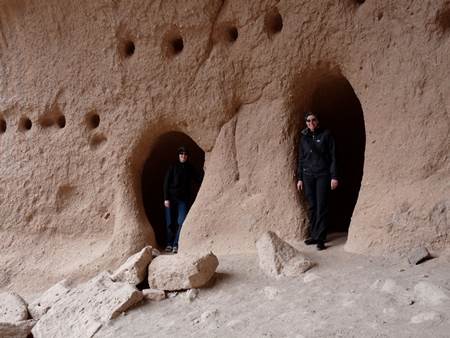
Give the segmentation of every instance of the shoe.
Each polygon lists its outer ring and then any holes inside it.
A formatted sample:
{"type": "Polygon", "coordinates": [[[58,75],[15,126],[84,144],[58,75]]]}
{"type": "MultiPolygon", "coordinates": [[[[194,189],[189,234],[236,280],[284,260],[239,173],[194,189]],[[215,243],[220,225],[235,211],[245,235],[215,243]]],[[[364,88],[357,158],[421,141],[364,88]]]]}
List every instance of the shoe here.
{"type": "Polygon", "coordinates": [[[174,246],[172,250],[172,253],[176,254],[178,251],[178,247],[176,246],[174,246]]]}
{"type": "Polygon", "coordinates": [[[317,249],[318,251],[322,251],[322,250],[326,249],[326,247],[324,243],[325,242],[317,242],[317,249]]]}
{"type": "Polygon", "coordinates": [[[168,245],[167,247],[166,245],[165,252],[172,252],[172,246],[168,245]]]}
{"type": "Polygon", "coordinates": [[[307,239],[303,242],[307,245],[311,245],[319,243],[317,241],[317,240],[310,238],[307,239]]]}

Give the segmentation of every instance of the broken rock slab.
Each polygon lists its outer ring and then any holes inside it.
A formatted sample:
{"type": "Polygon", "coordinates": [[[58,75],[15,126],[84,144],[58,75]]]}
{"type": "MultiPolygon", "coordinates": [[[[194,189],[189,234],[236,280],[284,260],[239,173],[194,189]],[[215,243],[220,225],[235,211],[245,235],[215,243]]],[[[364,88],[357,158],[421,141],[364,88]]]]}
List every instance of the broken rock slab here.
{"type": "Polygon", "coordinates": [[[217,257],[212,253],[206,254],[188,254],[166,255],[162,255],[155,258],[148,267],[148,281],[150,288],[154,288],[169,291],[182,290],[195,288],[199,288],[205,285],[213,276],[219,263],[217,257]]]}
{"type": "Polygon", "coordinates": [[[64,280],[59,282],[43,293],[40,297],[35,300],[28,306],[28,310],[33,319],[39,319],[57,302],[71,290],[66,285],[66,280],[64,280]]]}
{"type": "Polygon", "coordinates": [[[37,321],[34,320],[21,320],[23,321],[11,322],[0,322],[0,338],[25,338],[29,336],[33,327],[37,321]]]}
{"type": "Polygon", "coordinates": [[[26,303],[18,294],[10,292],[0,293],[0,322],[19,322],[17,321],[28,320],[29,316],[26,303]]]}
{"type": "Polygon", "coordinates": [[[415,265],[419,264],[428,259],[431,258],[430,254],[426,248],[422,246],[418,247],[411,251],[408,255],[408,261],[411,265],[415,265]]]}
{"type": "Polygon", "coordinates": [[[126,282],[114,282],[108,272],[104,272],[89,281],[71,290],[48,310],[41,318],[33,328],[32,333],[35,338],[54,337],[74,338],[91,337],[101,328],[103,324],[117,316],[142,300],[142,292],[136,289],[136,287],[126,282]]]}
{"type": "Polygon", "coordinates": [[[151,246],[146,246],[139,252],[129,257],[125,263],[123,264],[113,273],[112,278],[114,281],[127,282],[132,285],[136,285],[140,283],[145,279],[147,272],[148,266],[151,262],[153,258],[153,251],[151,246]]]}
{"type": "Polygon", "coordinates": [[[313,265],[310,259],[302,254],[302,253],[280,238],[273,231],[268,231],[262,235],[256,243],[259,259],[259,263],[260,267],[267,275],[276,277],[285,276],[289,276],[291,277],[299,275],[310,269],[313,265]]]}

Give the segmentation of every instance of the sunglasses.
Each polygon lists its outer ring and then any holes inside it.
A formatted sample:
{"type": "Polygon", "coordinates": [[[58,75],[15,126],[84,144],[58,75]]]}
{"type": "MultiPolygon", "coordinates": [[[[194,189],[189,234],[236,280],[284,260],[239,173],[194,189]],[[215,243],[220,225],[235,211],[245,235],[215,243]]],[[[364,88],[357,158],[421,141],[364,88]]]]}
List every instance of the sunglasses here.
{"type": "Polygon", "coordinates": [[[180,152],[179,155],[188,155],[188,153],[186,152],[180,152]]]}
{"type": "Polygon", "coordinates": [[[311,119],[306,119],[306,122],[310,122],[317,121],[317,119],[315,118],[311,119]]]}

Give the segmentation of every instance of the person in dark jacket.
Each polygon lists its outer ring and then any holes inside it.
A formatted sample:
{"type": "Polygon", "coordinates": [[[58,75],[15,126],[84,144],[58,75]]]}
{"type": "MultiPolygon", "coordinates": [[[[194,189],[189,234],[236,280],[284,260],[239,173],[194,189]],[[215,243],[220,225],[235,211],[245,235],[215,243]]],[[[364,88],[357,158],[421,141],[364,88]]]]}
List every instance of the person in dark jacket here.
{"type": "Polygon", "coordinates": [[[297,189],[304,192],[306,198],[308,203],[309,225],[310,237],[304,241],[308,245],[316,244],[318,250],[326,249],[325,245],[328,223],[329,195],[330,191],[336,189],[338,185],[338,179],[336,169],[336,160],[335,141],[331,134],[328,130],[320,128],[317,115],[308,111],[305,115],[306,128],[302,130],[298,148],[299,152],[298,160],[297,183],[297,189]]]}
{"type": "Polygon", "coordinates": [[[164,200],[167,236],[167,245],[165,251],[170,252],[177,253],[178,249],[178,242],[182,225],[186,217],[189,210],[192,198],[192,185],[194,181],[200,184],[203,178],[203,171],[199,172],[194,167],[188,160],[188,151],[186,147],[180,147],[177,151],[178,161],[174,164],[170,166],[166,174],[164,182],[164,200]]]}

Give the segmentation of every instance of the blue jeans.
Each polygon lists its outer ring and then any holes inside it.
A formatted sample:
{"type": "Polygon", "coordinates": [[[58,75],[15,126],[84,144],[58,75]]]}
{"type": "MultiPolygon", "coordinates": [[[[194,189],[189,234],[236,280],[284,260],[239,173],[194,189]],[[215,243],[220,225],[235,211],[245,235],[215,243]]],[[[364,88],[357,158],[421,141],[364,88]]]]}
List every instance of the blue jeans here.
{"type": "Polygon", "coordinates": [[[176,199],[170,199],[170,207],[165,209],[165,213],[167,236],[167,246],[178,247],[178,243],[181,229],[188,212],[188,202],[182,200],[176,199]]]}

